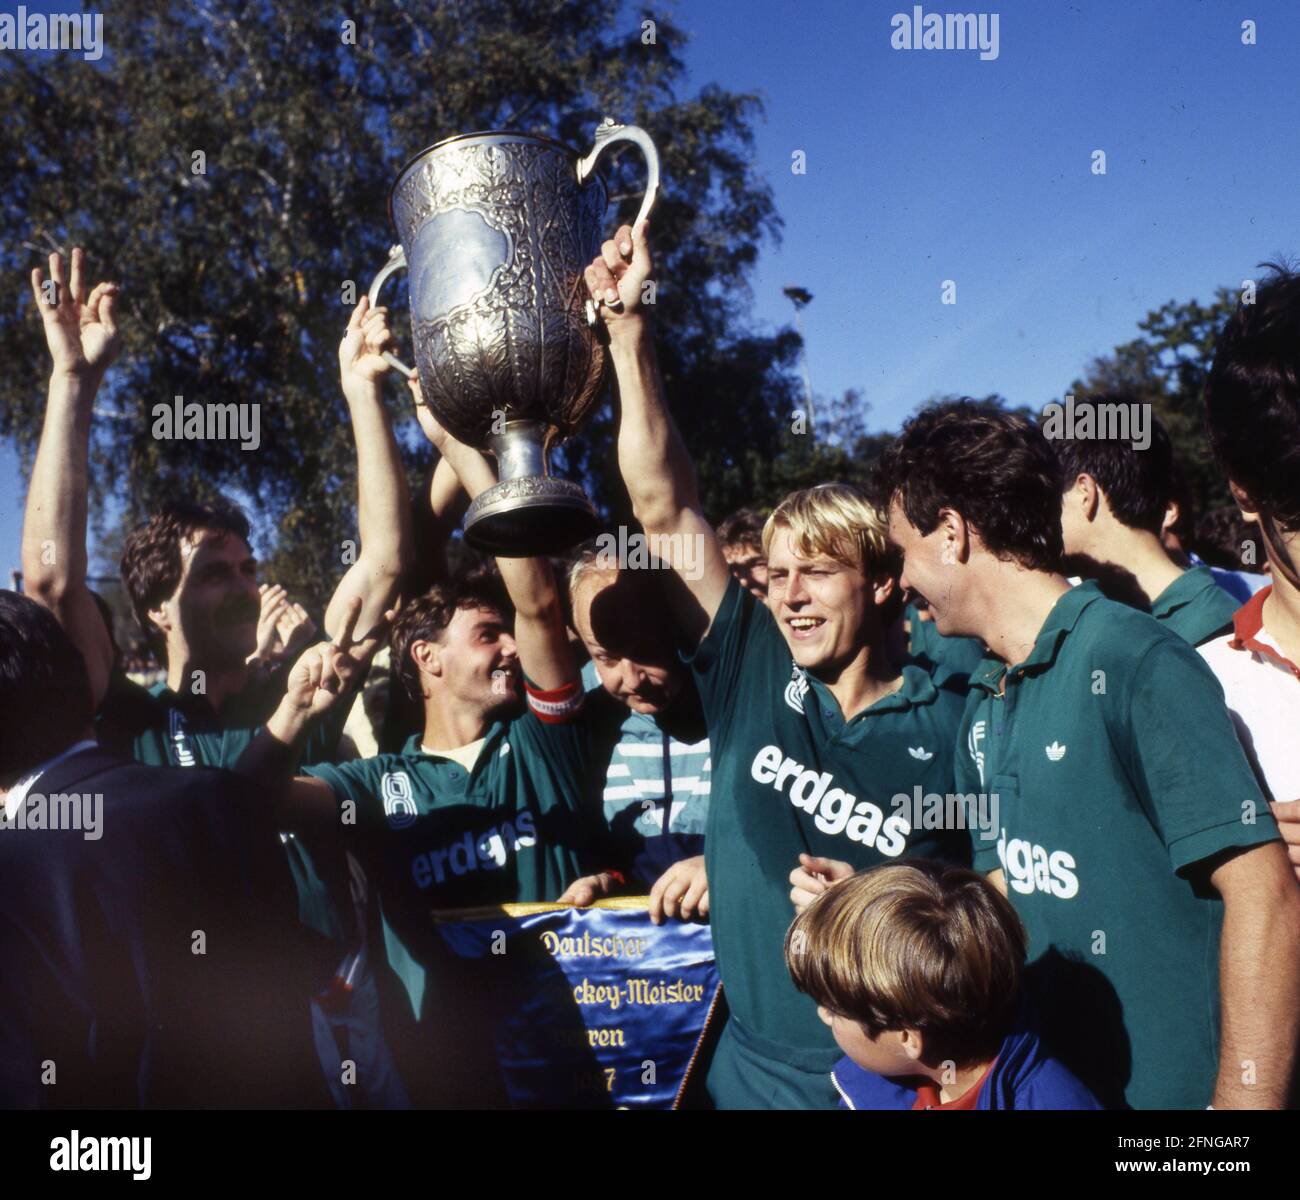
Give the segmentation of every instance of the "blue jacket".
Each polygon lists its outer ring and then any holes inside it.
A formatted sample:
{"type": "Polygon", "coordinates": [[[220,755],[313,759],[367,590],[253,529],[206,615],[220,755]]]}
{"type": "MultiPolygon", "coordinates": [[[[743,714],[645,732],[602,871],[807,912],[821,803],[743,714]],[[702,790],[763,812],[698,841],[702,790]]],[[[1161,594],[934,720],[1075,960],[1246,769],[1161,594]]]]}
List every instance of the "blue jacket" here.
{"type": "MultiPolygon", "coordinates": [[[[1018,1024],[1003,1042],[994,1066],[980,1089],[975,1108],[981,1110],[1060,1110],[1101,1109],[1100,1105],[1084,1085],[1058,1060],[1050,1056],[1035,1033],[1023,1024],[1018,1024]]],[[[846,1056],[838,1062],[832,1072],[832,1079],[841,1099],[841,1106],[851,1109],[910,1110],[915,1102],[916,1090],[862,1068],[846,1056]]]]}

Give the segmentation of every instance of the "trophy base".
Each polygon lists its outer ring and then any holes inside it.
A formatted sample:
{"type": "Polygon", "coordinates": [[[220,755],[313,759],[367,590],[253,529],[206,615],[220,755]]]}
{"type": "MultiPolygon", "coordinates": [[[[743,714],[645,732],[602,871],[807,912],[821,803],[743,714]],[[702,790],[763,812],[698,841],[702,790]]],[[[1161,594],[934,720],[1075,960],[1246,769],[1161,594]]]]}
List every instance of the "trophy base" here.
{"type": "Polygon", "coordinates": [[[481,493],[468,509],[464,526],[464,536],[467,543],[478,551],[502,557],[524,557],[561,554],[598,533],[601,526],[590,501],[580,485],[550,476],[526,475],[501,482],[481,493]]]}

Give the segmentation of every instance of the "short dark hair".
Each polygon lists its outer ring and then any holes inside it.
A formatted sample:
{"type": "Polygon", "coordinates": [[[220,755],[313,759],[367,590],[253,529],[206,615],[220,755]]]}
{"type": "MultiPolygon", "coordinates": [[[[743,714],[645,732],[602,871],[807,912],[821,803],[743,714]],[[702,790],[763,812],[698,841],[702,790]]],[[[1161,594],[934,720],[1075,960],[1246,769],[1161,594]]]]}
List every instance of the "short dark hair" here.
{"type": "Polygon", "coordinates": [[[1205,390],[1207,427],[1215,456],[1230,480],[1243,489],[1260,512],[1288,532],[1300,529],[1300,274],[1285,265],[1260,264],[1271,272],[1256,289],[1253,303],[1241,303],[1220,334],[1205,390]]]}
{"type": "Polygon", "coordinates": [[[873,1039],[886,1030],[918,1029],[926,1039],[926,1061],[952,1060],[960,1066],[996,1055],[1015,1018],[1026,950],[1026,933],[1012,905],[985,877],[969,869],[921,859],[866,870],[824,891],[795,918],[784,941],[786,964],[796,988],[832,1012],[858,1022],[873,1039]]]}
{"type": "Polygon", "coordinates": [[[439,641],[460,608],[489,608],[499,611],[509,622],[513,617],[513,607],[500,576],[484,569],[448,582],[437,584],[405,605],[394,620],[390,633],[392,668],[408,696],[418,704],[422,699],[418,668],[409,654],[412,644],[417,641],[439,641]]]}
{"type": "Polygon", "coordinates": [[[1261,571],[1267,557],[1256,525],[1246,522],[1236,504],[1219,506],[1208,511],[1196,523],[1193,548],[1200,559],[1209,566],[1227,570],[1241,570],[1245,568],[1261,571]],[[1247,563],[1244,559],[1246,542],[1253,545],[1253,563],[1247,563]]]}
{"type": "Polygon", "coordinates": [[[131,601],[134,615],[150,646],[161,657],[165,657],[165,640],[147,614],[173,594],[183,573],[181,542],[199,532],[212,531],[238,536],[248,545],[250,538],[250,525],[239,507],[222,500],[206,503],[183,500],[166,505],[128,535],[124,544],[121,560],[121,575],[131,601]]]}
{"type": "MultiPolygon", "coordinates": [[[[1063,468],[1063,491],[1070,491],[1079,475],[1086,474],[1094,480],[1103,492],[1112,513],[1121,524],[1158,535],[1161,531],[1169,499],[1173,492],[1173,450],[1167,431],[1152,413],[1150,445],[1145,449],[1135,449],[1131,439],[1113,438],[1055,438],[1050,443],[1063,468]]],[[[1075,397],[1074,402],[1075,413],[1103,405],[1133,408],[1139,403],[1133,397],[1117,392],[1088,397],[1075,397]]],[[[1105,428],[1100,421],[1095,427],[1105,428]]]]}
{"type": "Polygon", "coordinates": [[[1039,570],[1056,569],[1062,554],[1061,509],[1061,467],[1042,432],[1023,416],[981,405],[967,398],[926,409],[910,419],[879,460],[873,480],[878,503],[886,511],[896,497],[910,522],[927,535],[937,527],[941,508],[951,508],[959,512],[991,552],[1039,570]]]}
{"type": "Polygon", "coordinates": [[[31,599],[11,591],[0,591],[0,731],[0,786],[8,788],[33,769],[65,749],[87,728],[93,717],[93,699],[84,659],[51,612],[31,599]]]}
{"type": "Polygon", "coordinates": [[[725,548],[750,546],[762,550],[765,520],[754,507],[745,506],[724,518],[717,527],[716,533],[720,545],[725,548]]]}

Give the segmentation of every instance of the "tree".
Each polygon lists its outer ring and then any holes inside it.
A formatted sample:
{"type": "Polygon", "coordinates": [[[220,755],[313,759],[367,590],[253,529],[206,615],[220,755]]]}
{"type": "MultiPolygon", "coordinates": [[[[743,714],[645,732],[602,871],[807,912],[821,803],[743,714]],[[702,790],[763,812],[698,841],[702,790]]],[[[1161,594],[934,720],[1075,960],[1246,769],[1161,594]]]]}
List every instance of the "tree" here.
{"type": "Polygon", "coordinates": [[[1127,392],[1135,401],[1148,403],[1169,432],[1174,452],[1199,513],[1232,502],[1226,483],[1214,462],[1204,427],[1204,389],[1219,332],[1238,304],[1238,295],[1230,289],[1221,286],[1208,306],[1195,301],[1170,301],[1137,323],[1142,336],[1117,347],[1111,354],[1092,360],[1082,380],[1075,380],[1068,390],[1077,395],[1112,391],[1127,392]]]}
{"type": "MultiPolygon", "coordinates": [[[[603,114],[646,125],[660,146],[666,185],[652,224],[661,281],[657,301],[660,342],[672,405],[695,452],[710,507],[731,503],[760,482],[760,464],[776,453],[794,390],[794,334],[757,335],[747,325],[747,279],[763,241],[780,233],[770,190],[755,171],[752,124],[762,113],[757,98],[710,85],[681,97],[683,35],[668,18],[646,15],[568,0],[354,3],[341,12],[301,0],[190,0],[171,6],[125,0],[114,7],[105,57],[4,55],[0,62],[0,215],[15,237],[0,248],[7,289],[0,301],[0,348],[10,368],[0,380],[0,428],[29,460],[41,427],[46,355],[25,279],[52,246],[86,245],[95,275],[123,283],[124,354],[99,405],[92,456],[95,512],[113,495],[124,522],[134,522],[167,496],[224,490],[249,502],[278,580],[320,605],[341,571],[345,543],[355,537],[353,452],[337,378],[336,348],[347,318],[346,282],[363,292],[393,239],[385,218],[387,190],[409,154],[449,134],[504,126],[543,132],[584,150],[603,114]],[[262,442],[255,452],[230,441],[164,441],[153,438],[152,408],[178,395],[196,401],[259,404],[262,442]]],[[[608,409],[563,454],[562,465],[589,484],[615,520],[628,518],[611,466],[608,409]]],[[[631,219],[639,194],[639,157],[633,152],[602,163],[613,195],[610,218],[631,219]]],[[[413,487],[432,454],[415,430],[404,388],[391,392],[413,487]]]]}

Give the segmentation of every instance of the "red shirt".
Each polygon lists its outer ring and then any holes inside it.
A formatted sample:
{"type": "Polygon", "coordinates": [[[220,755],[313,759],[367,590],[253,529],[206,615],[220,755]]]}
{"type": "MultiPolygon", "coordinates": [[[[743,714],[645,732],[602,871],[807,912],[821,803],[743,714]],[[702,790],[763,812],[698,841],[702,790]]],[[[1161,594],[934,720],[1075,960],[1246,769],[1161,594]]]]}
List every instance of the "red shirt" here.
{"type": "Polygon", "coordinates": [[[958,1099],[945,1103],[941,1101],[938,1087],[932,1082],[928,1081],[917,1088],[917,1096],[911,1110],[972,1110],[976,1108],[980,1091],[988,1079],[996,1060],[993,1061],[979,1079],[958,1099]]]}

